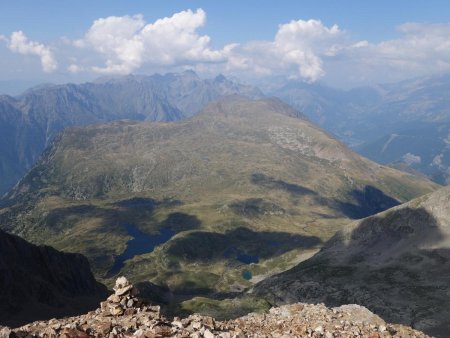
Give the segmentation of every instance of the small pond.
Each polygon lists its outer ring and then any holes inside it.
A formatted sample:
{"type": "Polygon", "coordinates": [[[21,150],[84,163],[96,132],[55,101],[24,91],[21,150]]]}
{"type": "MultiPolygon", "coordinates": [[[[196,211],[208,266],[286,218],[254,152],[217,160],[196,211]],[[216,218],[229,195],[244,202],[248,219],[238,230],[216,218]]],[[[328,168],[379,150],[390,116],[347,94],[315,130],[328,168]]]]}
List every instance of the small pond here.
{"type": "Polygon", "coordinates": [[[252,272],[247,270],[246,270],[242,272],[242,277],[246,280],[251,280],[252,278],[252,272]]]}

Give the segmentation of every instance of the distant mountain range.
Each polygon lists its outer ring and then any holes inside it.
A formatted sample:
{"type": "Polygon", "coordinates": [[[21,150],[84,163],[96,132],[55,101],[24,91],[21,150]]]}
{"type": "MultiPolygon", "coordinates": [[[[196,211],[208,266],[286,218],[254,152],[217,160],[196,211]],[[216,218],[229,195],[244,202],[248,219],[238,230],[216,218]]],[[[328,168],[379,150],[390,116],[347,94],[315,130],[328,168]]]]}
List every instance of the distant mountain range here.
{"type": "Polygon", "coordinates": [[[398,165],[402,163],[431,177],[438,182],[445,184],[450,183],[450,74],[425,78],[415,79],[392,84],[358,88],[347,91],[330,88],[323,85],[288,82],[271,89],[270,94],[277,96],[303,112],[313,121],[334,134],[364,156],[381,163],[398,165]]]}
{"type": "Polygon", "coordinates": [[[107,295],[107,288],[95,280],[89,266],[88,260],[80,254],[64,253],[47,246],[36,246],[16,236],[8,234],[0,230],[0,325],[6,325],[15,326],[39,319],[49,319],[55,316],[74,315],[95,309],[99,301],[107,295]]]}
{"type": "Polygon", "coordinates": [[[298,112],[277,99],[250,100],[241,96],[228,96],[210,104],[202,111],[191,118],[169,123],[122,121],[99,125],[67,128],[53,142],[36,165],[1,202],[0,221],[2,228],[37,243],[44,243],[69,252],[80,252],[89,258],[96,276],[107,283],[118,273],[125,274],[135,281],[149,280],[160,285],[168,285],[175,293],[202,294],[236,292],[249,285],[249,265],[256,267],[252,274],[262,276],[294,266],[300,256],[311,255],[349,219],[365,217],[434,190],[437,186],[426,179],[376,164],[354,153],[340,142],[307,120],[298,112]]]}
{"type": "Polygon", "coordinates": [[[86,125],[124,119],[143,121],[172,121],[191,116],[199,111],[207,103],[225,95],[238,94],[253,98],[262,97],[262,93],[254,87],[233,82],[220,75],[213,79],[201,79],[193,72],[187,71],[180,74],[173,74],[145,76],[131,76],[101,79],[93,83],[57,85],[43,85],[35,87],[16,97],[0,95],[0,150],[2,155],[0,159],[0,195],[10,189],[32,166],[45,148],[62,129],[68,126],[86,125]]]}
{"type": "MultiPolygon", "coordinates": [[[[200,79],[192,70],[177,74],[144,76],[134,75],[104,78],[86,84],[46,85],[37,86],[16,97],[0,95],[0,149],[2,153],[0,160],[0,194],[7,192],[34,164],[44,149],[61,130],[68,126],[86,125],[124,119],[140,121],[173,121],[192,116],[203,108],[207,103],[227,95],[237,94],[252,98],[259,98],[265,95],[257,88],[230,80],[221,75],[211,79],[200,79]]],[[[357,88],[347,91],[339,90],[322,85],[291,81],[272,84],[265,94],[278,97],[306,115],[309,119],[335,135],[364,156],[383,164],[390,164],[398,168],[409,168],[425,174],[440,184],[450,183],[450,75],[410,80],[398,83],[357,88]]]]}

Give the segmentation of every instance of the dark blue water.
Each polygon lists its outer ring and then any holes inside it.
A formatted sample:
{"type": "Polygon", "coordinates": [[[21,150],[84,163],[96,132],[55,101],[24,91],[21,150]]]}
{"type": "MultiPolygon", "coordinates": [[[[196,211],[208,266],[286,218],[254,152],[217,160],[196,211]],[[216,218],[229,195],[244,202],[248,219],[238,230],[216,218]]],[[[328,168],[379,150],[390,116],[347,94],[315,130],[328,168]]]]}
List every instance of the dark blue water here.
{"type": "Polygon", "coordinates": [[[166,242],[174,236],[175,232],[169,228],[160,228],[160,234],[152,235],[147,234],[139,230],[138,228],[131,224],[124,224],[128,234],[133,237],[132,239],[127,242],[127,246],[125,250],[121,255],[117,256],[114,263],[112,267],[107,273],[107,277],[111,277],[119,273],[123,267],[125,261],[134,257],[140,255],[152,252],[156,246],[160,245],[166,242]]]}
{"type": "Polygon", "coordinates": [[[252,272],[251,272],[247,270],[246,270],[242,272],[242,276],[245,280],[249,280],[252,279],[252,272]]]}
{"type": "Polygon", "coordinates": [[[234,257],[240,262],[246,264],[258,263],[259,261],[259,256],[255,255],[254,256],[246,254],[241,251],[235,247],[229,247],[224,253],[224,257],[229,258],[234,257]]]}
{"type": "Polygon", "coordinates": [[[243,254],[239,253],[238,255],[237,253],[236,259],[241,262],[245,264],[259,263],[259,257],[257,256],[253,256],[245,254],[243,254]]]}

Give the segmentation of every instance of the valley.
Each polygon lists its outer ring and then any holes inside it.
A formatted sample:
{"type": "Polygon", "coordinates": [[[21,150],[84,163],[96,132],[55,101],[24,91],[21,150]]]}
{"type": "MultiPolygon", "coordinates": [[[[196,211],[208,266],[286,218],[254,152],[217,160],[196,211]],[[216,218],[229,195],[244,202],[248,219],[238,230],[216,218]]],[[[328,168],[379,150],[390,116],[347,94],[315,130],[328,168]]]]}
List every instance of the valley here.
{"type": "Polygon", "coordinates": [[[314,253],[349,220],[370,215],[436,189],[437,185],[423,178],[378,165],[355,154],[338,141],[306,120],[299,113],[277,99],[252,100],[239,96],[230,96],[210,104],[201,113],[183,121],[167,123],[121,121],[92,126],[68,128],[47,149],[39,162],[1,202],[0,219],[3,228],[36,243],[43,243],[68,252],[78,252],[87,256],[97,279],[110,286],[118,274],[127,275],[133,282],[146,281],[167,287],[182,300],[198,295],[221,298],[240,293],[265,277],[288,269],[314,253]]]}

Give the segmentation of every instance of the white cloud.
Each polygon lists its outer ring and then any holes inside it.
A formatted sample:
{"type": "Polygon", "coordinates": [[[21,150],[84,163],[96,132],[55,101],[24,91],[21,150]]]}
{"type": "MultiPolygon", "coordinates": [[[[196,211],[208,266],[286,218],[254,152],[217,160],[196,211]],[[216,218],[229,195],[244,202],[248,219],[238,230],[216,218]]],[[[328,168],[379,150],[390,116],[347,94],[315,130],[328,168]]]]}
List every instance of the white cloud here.
{"type": "MultiPolygon", "coordinates": [[[[391,81],[450,69],[450,24],[435,25],[408,23],[397,28],[402,35],[397,39],[374,43],[364,40],[360,41],[352,40],[350,34],[335,25],[326,26],[319,20],[298,20],[280,25],[272,40],[250,41],[239,44],[231,43],[218,50],[212,49],[210,36],[198,34],[198,29],[206,24],[206,14],[202,9],[179,12],[170,17],[159,19],[152,23],[147,23],[141,15],[117,17],[109,17],[95,20],[83,38],[72,42],[79,49],[95,51],[103,57],[104,64],[82,65],[83,69],[90,69],[96,73],[117,74],[127,74],[146,66],[162,67],[166,69],[190,66],[198,70],[222,72],[236,75],[252,77],[262,77],[274,75],[282,75],[312,82],[324,77],[326,81],[345,81],[349,84],[363,82],[391,81]]],[[[78,70],[75,64],[70,66],[71,71],[78,70]]]]}
{"type": "Polygon", "coordinates": [[[197,30],[205,24],[206,14],[201,8],[194,12],[190,10],[179,12],[170,17],[159,19],[152,23],[146,23],[141,15],[117,17],[109,17],[96,20],[82,39],[75,41],[74,46],[81,48],[90,48],[107,58],[103,67],[93,66],[92,70],[99,73],[122,74],[129,73],[147,64],[153,65],[172,66],[188,63],[207,62],[217,62],[223,60],[222,52],[211,49],[209,36],[198,34],[197,30]]]}
{"type": "Polygon", "coordinates": [[[52,51],[49,47],[44,45],[44,44],[29,40],[22,31],[18,31],[12,33],[9,40],[2,36],[2,40],[6,40],[8,44],[7,46],[11,51],[25,55],[34,55],[39,57],[41,62],[42,68],[45,72],[52,72],[56,70],[58,66],[57,62],[52,51]]]}
{"type": "Polygon", "coordinates": [[[407,23],[396,28],[401,35],[395,39],[382,41],[378,43],[372,43],[365,41],[354,43],[341,51],[341,58],[327,60],[329,73],[339,74],[335,76],[341,81],[345,78],[350,79],[352,73],[367,82],[384,82],[395,81],[413,77],[429,75],[443,72],[450,71],[450,24],[439,24],[407,23]]]}
{"type": "Polygon", "coordinates": [[[436,166],[441,168],[442,166],[443,155],[442,153],[438,155],[437,155],[433,158],[432,163],[431,165],[436,166]]]}
{"type": "Polygon", "coordinates": [[[84,70],[83,68],[75,64],[70,64],[67,68],[67,70],[71,73],[78,73],[84,70]]]}
{"type": "Polygon", "coordinates": [[[397,39],[387,40],[377,43],[372,43],[366,40],[358,41],[351,38],[350,34],[334,25],[328,27],[318,20],[299,20],[280,25],[273,41],[252,41],[238,45],[234,44],[223,50],[227,58],[226,70],[230,72],[248,73],[261,76],[274,75],[283,75],[289,78],[298,78],[309,81],[315,81],[322,78],[326,81],[335,85],[349,87],[371,83],[396,81],[418,76],[423,76],[450,71],[450,24],[434,24],[410,23],[399,26],[398,30],[401,35],[397,39]]]}
{"type": "Polygon", "coordinates": [[[375,53],[376,61],[398,66],[404,69],[409,69],[414,70],[423,67],[427,69],[430,67],[435,68],[442,64],[450,65],[450,25],[411,24],[403,24],[397,29],[405,35],[398,39],[381,42],[381,43],[369,46],[375,53]]]}
{"type": "Polygon", "coordinates": [[[320,20],[300,20],[280,25],[273,41],[250,42],[240,45],[227,45],[224,50],[228,58],[227,70],[247,70],[261,75],[278,74],[282,73],[291,77],[296,77],[311,81],[315,81],[325,74],[323,67],[323,58],[336,56],[344,47],[347,42],[347,34],[336,25],[327,28],[320,20]]]}
{"type": "Polygon", "coordinates": [[[319,20],[296,20],[280,24],[272,39],[228,44],[217,49],[212,47],[211,38],[199,31],[206,23],[206,13],[201,9],[184,11],[148,23],[142,15],[126,16],[112,16],[95,20],[80,39],[74,40],[62,37],[52,44],[52,48],[44,44],[28,40],[23,31],[14,32],[10,38],[0,35],[0,41],[5,41],[8,48],[13,52],[40,57],[43,70],[50,73],[58,68],[56,57],[67,73],[83,73],[124,74],[133,72],[174,71],[189,68],[205,73],[223,73],[250,79],[257,77],[281,76],[313,82],[322,79],[332,85],[350,87],[380,82],[386,82],[450,71],[450,24],[407,23],[398,27],[399,37],[379,42],[352,39],[351,34],[336,25],[326,25],[319,20]]]}
{"type": "Polygon", "coordinates": [[[411,166],[413,164],[420,164],[421,162],[421,158],[419,155],[415,155],[411,153],[405,153],[402,158],[404,163],[405,163],[409,166],[411,166]]]}

